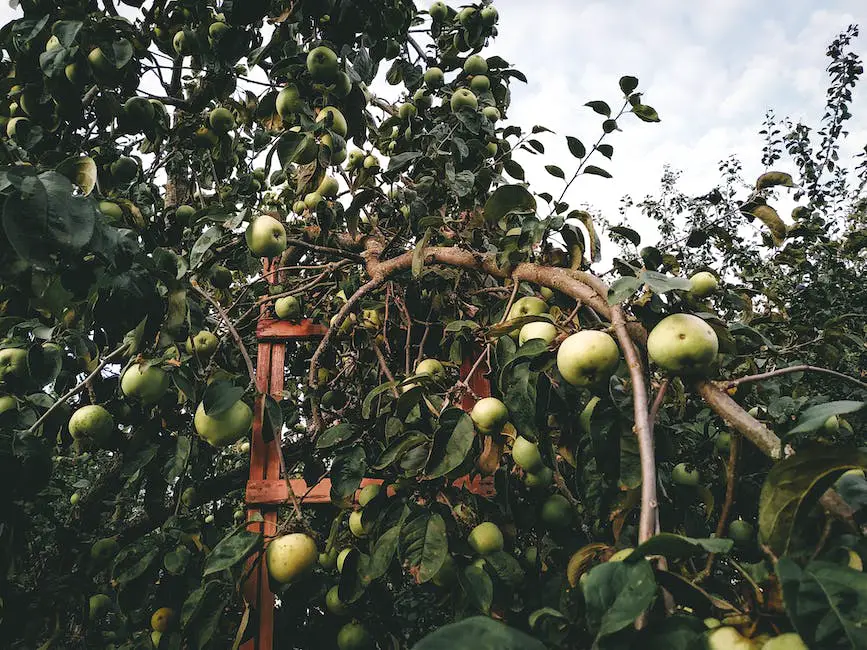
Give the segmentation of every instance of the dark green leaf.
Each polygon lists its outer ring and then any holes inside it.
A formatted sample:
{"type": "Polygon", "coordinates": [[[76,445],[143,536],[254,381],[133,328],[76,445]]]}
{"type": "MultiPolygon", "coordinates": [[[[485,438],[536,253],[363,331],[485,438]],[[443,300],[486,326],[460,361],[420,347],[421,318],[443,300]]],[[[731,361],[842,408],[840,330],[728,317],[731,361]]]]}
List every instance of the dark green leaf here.
{"type": "Polygon", "coordinates": [[[429,442],[428,436],[419,431],[409,431],[399,437],[393,439],[382,453],[377,461],[371,466],[375,469],[383,469],[400,459],[405,452],[422,444],[429,442]]]}
{"type": "Polygon", "coordinates": [[[211,226],[200,235],[190,251],[190,269],[196,269],[203,259],[209,249],[223,237],[223,229],[218,226],[211,226]]]}
{"type": "Polygon", "coordinates": [[[633,563],[614,562],[598,565],[589,571],[581,582],[581,588],[587,608],[587,624],[598,640],[611,635],[633,624],[636,619],[651,606],[656,596],[657,588],[651,564],[645,558],[633,563]]]}
{"type": "Polygon", "coordinates": [[[397,154],[389,158],[389,162],[387,170],[389,172],[400,172],[406,169],[411,165],[413,161],[422,156],[422,153],[415,151],[410,151],[397,154]]]}
{"type": "Polygon", "coordinates": [[[477,616],[441,627],[421,640],[413,646],[411,650],[545,650],[545,646],[539,641],[516,629],[509,627],[503,623],[484,616],[477,616]]]}
{"type": "Polygon", "coordinates": [[[592,165],[588,165],[583,172],[585,174],[595,175],[600,176],[606,178],[612,178],[611,174],[605,170],[599,167],[592,165]]]}
{"type": "Polygon", "coordinates": [[[635,246],[639,246],[641,239],[639,233],[634,230],[633,229],[621,226],[612,226],[609,231],[626,239],[635,246]]]}
{"type": "Polygon", "coordinates": [[[609,144],[601,144],[597,146],[597,151],[604,156],[610,160],[612,158],[614,150],[613,146],[609,144]]]}
{"type": "Polygon", "coordinates": [[[329,448],[349,440],[356,432],[355,426],[349,422],[341,422],[325,430],[316,440],[316,449],[323,449],[329,448]]]}
{"type": "Polygon", "coordinates": [[[608,294],[608,301],[610,305],[619,304],[633,295],[635,291],[639,289],[643,284],[640,279],[632,276],[623,276],[611,284],[608,294]]]}
{"type": "Polygon", "coordinates": [[[503,167],[505,172],[515,179],[524,181],[525,177],[525,172],[521,166],[510,158],[503,160],[503,167]]]}
{"type": "Polygon", "coordinates": [[[485,614],[489,613],[493,598],[493,583],[487,573],[482,569],[474,565],[466,566],[464,571],[458,573],[460,584],[462,589],[474,607],[485,614]]]}
{"type": "Polygon", "coordinates": [[[632,112],[644,122],[659,122],[660,119],[655,109],[649,106],[641,104],[633,106],[632,112]]]}
{"type": "Polygon", "coordinates": [[[445,523],[441,515],[423,512],[406,523],[403,528],[401,534],[404,558],[411,565],[411,571],[420,584],[428,581],[435,576],[442,566],[448,553],[448,540],[445,523]]]}
{"type": "Polygon", "coordinates": [[[445,475],[462,464],[472,447],[475,436],[475,429],[471,419],[467,413],[458,408],[447,408],[439,417],[438,429],[435,435],[435,446],[428,463],[430,470],[426,473],[429,479],[438,478],[445,475]]]}
{"type": "Polygon", "coordinates": [[[382,534],[376,542],[369,560],[363,570],[362,579],[364,582],[369,583],[383,576],[386,572],[397,550],[401,527],[400,525],[395,525],[382,534]]]}
{"type": "Polygon", "coordinates": [[[184,572],[189,561],[192,555],[191,551],[184,546],[179,546],[175,549],[167,553],[163,559],[163,565],[168,572],[173,575],[180,575],[184,572]]]}
{"type": "Polygon", "coordinates": [[[220,541],[207,556],[203,570],[204,576],[234,567],[254,552],[262,544],[262,535],[243,529],[232,533],[220,541]]]}
{"type": "Polygon", "coordinates": [[[691,285],[688,279],[665,275],[665,274],[650,270],[644,270],[639,274],[639,279],[648,285],[651,291],[659,295],[675,290],[689,290],[691,285]]]}
{"type": "Polygon", "coordinates": [[[535,199],[526,188],[520,185],[506,185],[498,188],[491,194],[484,206],[484,214],[487,222],[497,222],[512,213],[525,214],[535,214],[536,206],[535,199]]]}
{"type": "Polygon", "coordinates": [[[354,493],[359,487],[367,466],[364,448],[360,446],[352,446],[352,447],[338,451],[331,468],[331,499],[335,502],[341,501],[354,493]]]}
{"type": "Polygon", "coordinates": [[[629,96],[638,86],[639,81],[636,77],[632,76],[622,76],[619,81],[619,86],[621,90],[625,96],[629,96]]]}
{"type": "Polygon", "coordinates": [[[203,398],[203,402],[205,413],[210,416],[214,416],[226,411],[231,407],[243,396],[244,391],[242,388],[232,385],[229,381],[219,380],[211,383],[205,390],[203,398]]]}
{"type": "Polygon", "coordinates": [[[187,463],[192,446],[190,437],[179,435],[176,441],[176,449],[174,457],[166,464],[165,474],[167,482],[171,483],[182,474],[187,463]]]}
{"type": "Polygon", "coordinates": [[[611,113],[611,110],[609,106],[606,102],[599,100],[588,102],[584,105],[589,107],[597,113],[606,117],[609,117],[611,113]]]}
{"type": "Polygon", "coordinates": [[[553,176],[561,179],[565,179],[565,175],[562,169],[555,165],[545,165],[546,171],[553,176]]]}
{"type": "Polygon", "coordinates": [[[789,435],[800,433],[809,433],[817,430],[824,424],[826,420],[832,416],[857,412],[864,407],[867,403],[848,400],[841,400],[818,405],[808,408],[800,415],[795,427],[789,431],[789,435]]]}
{"type": "Polygon", "coordinates": [[[566,136],[567,144],[569,150],[571,154],[575,157],[579,159],[583,158],[586,154],[586,149],[582,142],[576,138],[572,136],[566,136]]]}
{"type": "Polygon", "coordinates": [[[709,553],[725,554],[729,552],[733,545],[733,540],[724,538],[708,539],[695,539],[671,533],[659,533],[638,546],[625,560],[629,562],[634,561],[642,557],[661,555],[671,560],[683,559],[697,555],[709,553]]]}

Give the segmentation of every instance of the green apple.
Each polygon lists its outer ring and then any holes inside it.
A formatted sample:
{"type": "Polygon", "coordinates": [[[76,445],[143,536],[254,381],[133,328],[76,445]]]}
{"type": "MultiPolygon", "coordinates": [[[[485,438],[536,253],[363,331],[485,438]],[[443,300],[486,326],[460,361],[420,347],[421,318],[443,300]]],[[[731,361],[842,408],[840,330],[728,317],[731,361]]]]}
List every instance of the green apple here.
{"type": "Polygon", "coordinates": [[[179,205],[175,211],[175,219],[177,223],[183,226],[186,226],[190,224],[196,213],[196,209],[190,205],[179,205]]]}
{"type": "Polygon", "coordinates": [[[124,104],[124,112],[129,119],[138,122],[137,126],[141,127],[145,126],[153,121],[155,116],[155,111],[154,107],[147,98],[135,96],[128,99],[124,104]]]}
{"type": "Polygon", "coordinates": [[[70,504],[74,506],[78,504],[81,498],[80,493],[76,492],[71,495],[69,500],[70,504]]]}
{"type": "Polygon", "coordinates": [[[334,85],[333,94],[339,98],[344,98],[352,91],[352,82],[349,76],[344,71],[339,71],[336,76],[333,86],[334,85]]]}
{"type": "Polygon", "coordinates": [[[117,70],[113,64],[109,61],[99,46],[91,50],[88,55],[88,60],[92,70],[98,76],[106,77],[117,72],[117,70]]]}
{"type": "Polygon", "coordinates": [[[452,111],[455,112],[462,108],[468,108],[475,111],[478,107],[478,102],[474,93],[466,88],[460,88],[455,90],[450,101],[450,106],[452,111]]]}
{"type": "Polygon", "coordinates": [[[365,506],[381,492],[381,485],[376,483],[370,483],[360,490],[358,497],[358,502],[361,507],[365,506]]]}
{"type": "Polygon", "coordinates": [[[415,105],[408,102],[401,105],[398,110],[398,114],[401,119],[409,119],[417,114],[417,109],[415,105]]]}
{"type": "Polygon", "coordinates": [[[461,26],[466,30],[471,26],[472,22],[477,11],[474,7],[467,7],[458,12],[457,19],[461,26]]]}
{"type": "Polygon", "coordinates": [[[482,434],[493,435],[500,433],[504,425],[508,419],[508,410],[505,404],[499,399],[492,397],[485,397],[477,402],[470,412],[470,416],[476,427],[482,434]]]}
{"type": "Polygon", "coordinates": [[[13,117],[6,123],[6,131],[7,137],[14,139],[18,133],[19,128],[29,127],[31,121],[26,117],[13,117]]]}
{"type": "Polygon", "coordinates": [[[338,70],[338,59],[336,53],[326,46],[319,46],[309,52],[306,60],[307,70],[315,81],[330,81],[336,77],[338,70]]]}
{"type": "Polygon", "coordinates": [[[327,570],[331,570],[336,567],[337,555],[337,550],[333,548],[329,551],[320,553],[318,558],[318,562],[321,567],[327,570]]]}
{"type": "Polygon", "coordinates": [[[548,312],[548,305],[542,300],[534,296],[530,296],[520,298],[513,304],[508,313],[507,320],[511,320],[522,316],[537,315],[543,314],[548,312]]]}
{"type": "Polygon", "coordinates": [[[317,561],[318,553],[315,541],[308,535],[301,533],[291,533],[272,540],[268,545],[265,556],[268,573],[271,580],[280,584],[290,584],[308,572],[317,561]]]}
{"type": "Polygon", "coordinates": [[[170,381],[169,377],[163,369],[158,366],[144,367],[136,362],[126,370],[121,379],[121,389],[124,395],[145,405],[150,405],[159,401],[168,389],[170,381]]]}
{"type": "Polygon", "coordinates": [[[470,84],[470,89],[475,93],[482,93],[488,91],[491,85],[490,80],[485,74],[479,74],[472,77],[470,84]]]}
{"type": "Polygon", "coordinates": [[[364,158],[363,165],[363,169],[374,170],[374,171],[380,167],[380,163],[378,158],[374,154],[369,154],[364,158]]]}
{"type": "Polygon", "coordinates": [[[431,67],[426,70],[423,77],[426,85],[431,88],[438,88],[444,84],[444,73],[442,69],[438,67],[431,67]]]}
{"type": "Polygon", "coordinates": [[[348,161],[347,166],[351,169],[356,169],[362,166],[366,155],[364,151],[358,150],[354,150],[348,153],[348,161]]]}
{"type": "Polygon", "coordinates": [[[299,200],[294,202],[292,208],[293,212],[299,214],[303,214],[307,208],[306,204],[303,200],[299,200]]]}
{"type": "Polygon", "coordinates": [[[215,519],[214,515],[212,514],[208,514],[204,519],[204,523],[209,525],[214,523],[215,519]]]}
{"type": "Polygon", "coordinates": [[[11,378],[20,379],[25,377],[28,371],[27,356],[27,350],[18,348],[5,348],[0,351],[0,384],[4,383],[11,378]]]}
{"type": "Polygon", "coordinates": [[[0,396],[0,416],[8,411],[17,410],[17,402],[15,398],[9,395],[0,396]]]}
{"type": "Polygon", "coordinates": [[[483,115],[491,122],[495,122],[499,120],[501,116],[499,111],[496,107],[492,106],[485,106],[482,111],[483,115]]]}
{"type": "Polygon", "coordinates": [[[96,445],[103,444],[111,435],[116,427],[111,415],[104,407],[97,405],[86,405],[76,410],[69,419],[68,429],[74,440],[96,445]]]}
{"type": "Polygon", "coordinates": [[[541,520],[548,529],[561,530],[569,527],[573,520],[573,510],[568,500],[562,494],[552,494],[545,502],[542,507],[541,514],[541,520]]]}
{"type": "Polygon", "coordinates": [[[281,118],[284,120],[297,113],[303,111],[305,104],[296,86],[287,86],[278,93],[276,100],[276,109],[281,118]]]}
{"type": "Polygon", "coordinates": [[[758,646],[750,639],[741,635],[739,631],[733,627],[727,626],[722,626],[714,629],[707,633],[705,642],[707,650],[758,650],[758,646]]]}
{"type": "Polygon", "coordinates": [[[312,211],[324,200],[323,196],[318,192],[314,191],[309,193],[305,195],[303,200],[306,207],[312,211]]]}
{"type": "Polygon", "coordinates": [[[488,71],[488,65],[486,61],[481,55],[473,54],[466,59],[463,68],[464,72],[468,75],[485,75],[488,71]]]}
{"type": "Polygon", "coordinates": [[[251,428],[253,417],[252,410],[244,401],[239,400],[226,410],[214,415],[205,414],[204,404],[200,403],[195,413],[194,420],[195,429],[199,436],[215,447],[224,447],[232,444],[246,435],[251,428]]]}
{"type": "Polygon", "coordinates": [[[377,331],[382,325],[382,319],[379,310],[375,309],[362,309],[361,323],[364,328],[370,331],[377,331]]]}
{"type": "Polygon", "coordinates": [[[729,524],[728,533],[729,537],[739,544],[745,544],[753,541],[755,537],[755,531],[753,525],[742,519],[736,519],[729,524]]]}
{"type": "Polygon", "coordinates": [[[714,446],[719,453],[729,453],[731,446],[731,433],[727,431],[720,431],[714,439],[714,446]]]}
{"type": "Polygon", "coordinates": [[[718,289],[719,283],[716,276],[709,272],[703,271],[693,275],[689,279],[690,286],[689,293],[695,297],[701,299],[708,297],[718,289]]]}
{"type": "Polygon", "coordinates": [[[349,519],[349,527],[350,531],[355,537],[362,538],[367,536],[369,527],[364,525],[362,511],[358,510],[351,513],[349,519]]]}
{"type": "Polygon", "coordinates": [[[502,551],[504,547],[504,540],[502,532],[497,525],[491,522],[483,522],[475,527],[470,533],[468,537],[468,542],[471,548],[477,553],[481,555],[487,555],[498,551],[502,551]]]}
{"type": "Polygon", "coordinates": [[[429,376],[436,381],[440,381],[445,377],[446,373],[444,366],[438,359],[424,359],[417,365],[415,372],[418,375],[424,375],[429,376]]]}
{"type": "Polygon", "coordinates": [[[840,424],[839,419],[837,415],[832,415],[827,418],[823,424],[821,428],[821,433],[828,435],[833,434],[838,432],[840,428],[840,424]]]}
{"type": "Polygon", "coordinates": [[[526,342],[533,339],[540,339],[544,340],[546,344],[550,344],[557,336],[557,327],[551,323],[537,321],[528,323],[521,327],[519,335],[519,342],[521,346],[526,342]]]}
{"type": "Polygon", "coordinates": [[[662,369],[673,374],[702,373],[716,360],[719,348],[719,343],[716,333],[704,320],[695,315],[679,313],[671,315],[663,319],[649,334],[647,344],[648,354],[651,360],[662,369]]]}
{"type": "Polygon", "coordinates": [[[329,176],[325,176],[322,180],[317,188],[316,192],[325,197],[332,198],[336,197],[339,192],[339,184],[336,178],[329,176]]]}
{"type": "Polygon", "coordinates": [[[337,646],[339,650],[371,650],[375,647],[375,643],[366,629],[361,622],[355,621],[351,621],[339,629],[337,636],[337,646]]]}
{"type": "Polygon", "coordinates": [[[343,568],[346,558],[352,550],[351,548],[346,548],[341,550],[337,556],[336,564],[338,572],[342,572],[343,568]]]}
{"type": "Polygon", "coordinates": [[[457,577],[457,566],[455,560],[451,555],[447,555],[442,565],[435,575],[431,578],[431,582],[438,587],[447,587],[453,584],[457,577]]]}
{"type": "Polygon", "coordinates": [[[553,478],[553,472],[551,468],[547,467],[543,467],[535,472],[526,472],[524,479],[524,483],[527,487],[532,489],[537,488],[545,488],[551,485],[553,478]]]}
{"type": "Polygon", "coordinates": [[[493,5],[489,5],[481,9],[480,13],[482,24],[489,27],[494,25],[498,20],[498,11],[493,5]]]}
{"type": "Polygon", "coordinates": [[[574,386],[587,387],[598,384],[608,379],[615,371],[619,363],[619,349],[613,338],[605,332],[594,330],[583,330],[566,338],[558,348],[556,363],[559,371],[565,381],[574,386]]]}
{"type": "MultiPolygon", "coordinates": [[[[349,316],[345,318],[341,323],[337,333],[343,335],[344,335],[350,332],[353,326],[354,322],[354,314],[350,314],[349,316]]],[[[331,317],[329,324],[331,328],[335,327],[338,315],[336,314],[331,317]]]]}
{"type": "Polygon", "coordinates": [[[671,475],[672,480],[675,484],[692,487],[698,486],[700,481],[700,474],[697,468],[689,469],[686,463],[681,462],[677,464],[673,469],[671,475]]]}
{"type": "Polygon", "coordinates": [[[529,473],[539,472],[544,466],[544,464],[537,443],[531,441],[519,435],[515,440],[512,447],[512,457],[516,464],[529,473]]]}
{"type": "Polygon", "coordinates": [[[278,299],[274,304],[274,309],[278,318],[285,320],[296,321],[300,319],[301,315],[301,306],[299,300],[294,296],[286,296],[278,299]]]}
{"type": "Polygon", "coordinates": [[[90,71],[88,67],[78,62],[73,62],[65,66],[64,73],[69,82],[75,85],[82,85],[86,82],[90,75],[90,71]]]}
{"type": "Polygon", "coordinates": [[[207,359],[211,357],[217,350],[219,343],[218,337],[209,331],[205,330],[201,330],[195,336],[188,338],[185,345],[187,353],[194,354],[200,358],[207,359]]]}
{"type": "Polygon", "coordinates": [[[91,546],[90,555],[92,561],[100,566],[107,564],[117,553],[119,549],[119,545],[117,541],[114,537],[109,537],[98,540],[91,546]]]}
{"type": "Polygon", "coordinates": [[[326,121],[326,124],[330,124],[330,129],[342,137],[346,137],[348,130],[348,126],[345,118],[338,108],[331,106],[326,106],[320,111],[316,117],[316,122],[326,121]]]}
{"type": "Polygon", "coordinates": [[[225,22],[217,21],[209,25],[208,32],[208,40],[211,47],[217,46],[230,30],[230,27],[225,22]]]}
{"type": "Polygon", "coordinates": [[[443,2],[438,0],[432,4],[429,9],[429,14],[434,22],[441,22],[447,18],[448,14],[448,6],[443,2]]]}
{"type": "Polygon", "coordinates": [[[211,129],[218,135],[224,135],[235,128],[235,118],[233,113],[228,109],[224,107],[217,107],[210,112],[208,118],[208,123],[211,129]]]}
{"type": "Polygon", "coordinates": [[[761,647],[761,650],[809,650],[801,637],[796,633],[792,632],[790,633],[785,633],[770,639],[761,647]]]}
{"type": "Polygon", "coordinates": [[[423,88],[419,88],[413,95],[413,102],[418,108],[422,109],[429,108],[432,104],[432,98],[423,88]]]}
{"type": "Polygon", "coordinates": [[[206,126],[203,126],[196,130],[193,136],[193,142],[196,147],[203,149],[209,149],[217,145],[219,139],[216,133],[206,126]]]}
{"type": "Polygon", "coordinates": [[[349,611],[349,607],[339,599],[338,590],[338,586],[336,585],[330,588],[326,594],[325,603],[327,611],[334,615],[341,616],[345,614],[349,611]]]}
{"type": "Polygon", "coordinates": [[[112,602],[110,597],[104,594],[97,594],[89,597],[89,604],[88,617],[91,622],[96,621],[102,618],[111,608],[112,602]]]}
{"type": "Polygon", "coordinates": [[[271,258],[282,253],[287,248],[287,239],[284,224],[269,215],[261,215],[249,224],[246,233],[246,239],[248,247],[255,256],[271,258]]]}
{"type": "Polygon", "coordinates": [[[109,165],[112,178],[116,183],[123,184],[127,184],[131,182],[138,176],[139,170],[138,163],[133,158],[122,156],[109,165]]]}
{"type": "Polygon", "coordinates": [[[46,52],[50,52],[54,50],[59,49],[63,47],[61,42],[56,35],[52,35],[46,43],[44,51],[46,52]]]}
{"type": "Polygon", "coordinates": [[[120,222],[123,218],[123,210],[118,204],[110,201],[99,201],[98,208],[102,214],[109,218],[110,223],[120,222]]]}
{"type": "Polygon", "coordinates": [[[187,56],[196,53],[197,49],[197,45],[195,33],[189,30],[181,29],[173,36],[172,44],[174,51],[180,56],[187,56]]]}
{"type": "Polygon", "coordinates": [[[180,499],[182,504],[188,507],[194,507],[198,505],[198,494],[196,488],[191,486],[183,490],[182,494],[180,499]]]}

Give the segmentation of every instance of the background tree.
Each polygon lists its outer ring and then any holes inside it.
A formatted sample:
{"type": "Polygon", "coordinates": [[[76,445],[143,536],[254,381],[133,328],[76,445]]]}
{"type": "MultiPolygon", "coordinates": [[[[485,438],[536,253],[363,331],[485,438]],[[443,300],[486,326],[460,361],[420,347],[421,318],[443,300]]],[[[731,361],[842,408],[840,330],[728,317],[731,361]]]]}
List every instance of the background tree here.
{"type": "Polygon", "coordinates": [[[660,120],[630,75],[619,79],[618,103],[587,102],[602,120],[595,145],[566,135],[574,167],[546,166],[559,192],[528,189],[517,154],[544,155],[548,129],[507,124],[511,83],[524,75],[483,48],[496,35],[498,11],[489,3],[419,12],[410,0],[309,0],[57,2],[27,0],[22,17],[0,29],[5,80],[0,267],[0,456],[3,637],[12,648],[226,648],[252,633],[240,591],[248,558],[267,562],[280,602],[276,628],[281,648],[462,647],[487,632],[499,647],[786,647],[856,648],[865,646],[864,514],[867,456],[857,449],[863,432],[865,163],[840,167],[839,148],[862,63],[851,48],[854,26],[831,44],[827,109],[816,129],[767,116],[761,177],[746,185],[740,162],[725,163],[721,185],[700,198],[683,196],[670,172],[658,198],[648,198],[626,214],[659,222],[661,243],[647,247],[626,223],[606,230],[622,246],[609,279],[590,271],[602,259],[598,220],[568,204],[567,192],[583,173],[605,177],[614,131],[660,120]],[[255,325],[260,316],[328,322],[325,339],[288,349],[284,400],[266,402],[266,430],[281,434],[285,471],[312,484],[329,476],[333,507],[286,508],[279,540],[245,530],[243,500],[254,389],[255,325]],[[452,483],[464,475],[492,475],[496,495],[482,497],[452,483]],[[467,414],[459,405],[483,374],[493,393],[467,414]],[[800,203],[788,225],[772,206],[779,192],[791,192],[800,203]],[[384,67],[397,104],[374,95],[369,86],[384,67]],[[357,491],[364,475],[382,478],[385,488],[357,491]]]}

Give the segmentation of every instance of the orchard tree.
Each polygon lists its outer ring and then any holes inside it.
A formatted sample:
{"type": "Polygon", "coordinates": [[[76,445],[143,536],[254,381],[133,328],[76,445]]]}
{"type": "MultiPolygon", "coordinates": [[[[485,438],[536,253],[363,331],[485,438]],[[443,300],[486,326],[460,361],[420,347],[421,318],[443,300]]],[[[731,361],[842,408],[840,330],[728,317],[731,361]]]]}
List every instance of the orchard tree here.
{"type": "Polygon", "coordinates": [[[831,44],[827,109],[816,129],[767,116],[765,149],[753,184],[738,161],[725,162],[721,185],[697,199],[678,192],[675,172],[666,175],[661,196],[624,204],[627,222],[610,228],[566,197],[585,174],[605,177],[620,129],[663,127],[632,76],[623,76],[609,99],[586,103],[602,120],[595,141],[509,123],[510,86],[525,75],[487,49],[497,33],[498,11],[491,3],[420,10],[409,0],[21,0],[22,16],[3,26],[0,270],[0,341],[1,637],[9,648],[235,648],[259,629],[240,587],[262,561],[279,602],[274,629],[280,648],[714,648],[863,648],[867,600],[863,431],[867,156],[850,168],[840,162],[853,89],[862,72],[849,29],[831,44]],[[266,436],[280,441],[285,478],[331,481],[331,505],[314,507],[293,491],[276,531],[248,531],[243,500],[256,407],[266,436]],[[321,340],[287,343],[283,399],[256,395],[256,321],[276,319],[327,324],[321,340]],[[545,165],[550,180],[530,189],[521,164],[565,136],[571,166],[545,165]],[[603,233],[622,249],[605,277],[598,273],[603,233]],[[645,246],[633,226],[638,218],[658,223],[661,242],[645,246]],[[789,221],[773,205],[784,192],[799,202],[789,221]]]}

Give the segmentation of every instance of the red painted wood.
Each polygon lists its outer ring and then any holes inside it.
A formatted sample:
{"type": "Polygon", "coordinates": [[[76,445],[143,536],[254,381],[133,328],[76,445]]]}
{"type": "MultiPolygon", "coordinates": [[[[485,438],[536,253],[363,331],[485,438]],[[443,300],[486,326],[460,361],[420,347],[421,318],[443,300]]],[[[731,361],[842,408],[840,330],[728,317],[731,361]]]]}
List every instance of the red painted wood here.
{"type": "Polygon", "coordinates": [[[257,325],[257,337],[259,341],[271,341],[304,340],[322,338],[328,331],[327,327],[308,319],[295,323],[283,320],[260,319],[257,325]]]}

